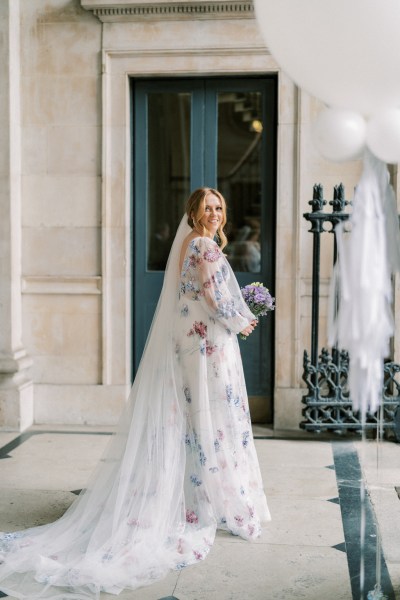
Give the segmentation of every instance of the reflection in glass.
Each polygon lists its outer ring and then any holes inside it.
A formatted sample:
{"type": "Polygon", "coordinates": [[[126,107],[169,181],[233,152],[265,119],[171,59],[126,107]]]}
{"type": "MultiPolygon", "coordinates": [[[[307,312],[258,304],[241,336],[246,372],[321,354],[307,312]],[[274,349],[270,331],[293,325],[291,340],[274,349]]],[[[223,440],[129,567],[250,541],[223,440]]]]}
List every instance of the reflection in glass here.
{"type": "Polygon", "coordinates": [[[160,93],[148,93],[148,155],[149,159],[148,192],[147,269],[152,271],[165,269],[166,264],[171,245],[184,210],[184,203],[190,192],[190,128],[191,94],[185,93],[160,93]]]}
{"type": "Polygon", "coordinates": [[[229,242],[226,251],[233,270],[257,273],[261,271],[261,143],[263,126],[262,121],[262,92],[251,92],[239,93],[229,92],[218,94],[218,188],[229,202],[227,230],[229,242]]]}

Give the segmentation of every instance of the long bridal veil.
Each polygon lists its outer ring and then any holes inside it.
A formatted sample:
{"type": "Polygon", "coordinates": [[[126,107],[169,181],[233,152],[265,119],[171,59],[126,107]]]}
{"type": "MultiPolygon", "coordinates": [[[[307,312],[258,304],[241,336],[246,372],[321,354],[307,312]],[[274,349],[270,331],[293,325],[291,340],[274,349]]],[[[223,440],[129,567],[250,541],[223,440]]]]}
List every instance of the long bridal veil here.
{"type": "Polygon", "coordinates": [[[173,316],[177,306],[179,259],[182,242],[190,230],[185,216],[180,224],[170,253],[161,294],[141,362],[128,401],[117,430],[87,487],[59,520],[54,523],[19,532],[0,534],[0,590],[13,597],[26,599],[77,600],[99,597],[101,590],[117,594],[123,589],[146,585],[163,576],[171,569],[194,562],[192,549],[199,548],[204,557],[215,536],[216,524],[211,511],[206,508],[200,523],[186,523],[183,484],[185,469],[185,418],[182,403],[182,383],[174,345],[173,316]]]}

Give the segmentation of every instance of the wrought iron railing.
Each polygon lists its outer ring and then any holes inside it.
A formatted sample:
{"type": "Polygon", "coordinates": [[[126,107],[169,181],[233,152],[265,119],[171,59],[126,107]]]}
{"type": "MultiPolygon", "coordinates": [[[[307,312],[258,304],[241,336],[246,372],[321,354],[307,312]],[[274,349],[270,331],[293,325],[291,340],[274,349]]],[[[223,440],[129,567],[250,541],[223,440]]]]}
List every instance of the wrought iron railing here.
{"type": "MultiPolygon", "coordinates": [[[[317,183],[313,189],[313,199],[309,202],[313,211],[303,215],[311,224],[310,231],[313,235],[312,305],[311,328],[311,357],[305,349],[303,363],[303,379],[307,386],[307,393],[301,398],[305,406],[302,411],[305,420],[300,423],[300,427],[308,431],[320,432],[327,431],[343,432],[348,431],[361,431],[362,426],[359,413],[353,410],[348,388],[349,358],[347,351],[335,347],[330,350],[323,348],[320,353],[318,349],[319,331],[320,270],[321,248],[321,235],[330,232],[333,237],[333,262],[336,263],[337,251],[335,228],[338,224],[349,219],[350,214],[345,212],[346,206],[350,204],[345,198],[345,190],[342,184],[334,187],[333,200],[329,202],[332,207],[332,212],[325,212],[324,207],[327,203],[323,196],[323,187],[317,183]],[[326,223],[330,223],[330,229],[325,228],[326,223]]],[[[384,384],[382,397],[383,425],[386,435],[400,441],[400,365],[387,361],[384,365],[384,384]]],[[[376,429],[378,425],[378,414],[369,413],[366,418],[365,429],[376,429]]]]}

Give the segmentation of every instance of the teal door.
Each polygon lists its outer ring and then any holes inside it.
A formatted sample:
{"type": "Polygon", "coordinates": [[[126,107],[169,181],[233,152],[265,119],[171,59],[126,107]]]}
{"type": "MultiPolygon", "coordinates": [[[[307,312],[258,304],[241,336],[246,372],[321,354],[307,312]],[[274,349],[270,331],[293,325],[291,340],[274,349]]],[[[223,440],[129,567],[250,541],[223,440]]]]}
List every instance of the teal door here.
{"type": "MultiPolygon", "coordinates": [[[[162,285],[163,273],[174,234],[183,214],[186,200],[193,189],[205,185],[219,189],[228,202],[227,232],[229,241],[226,252],[241,286],[260,280],[274,293],[276,176],[276,80],[273,76],[261,78],[138,80],[132,82],[133,131],[133,226],[132,230],[133,272],[133,375],[137,369],[162,285]]],[[[272,422],[274,334],[273,314],[261,320],[257,329],[241,346],[253,422],[272,422]]]]}

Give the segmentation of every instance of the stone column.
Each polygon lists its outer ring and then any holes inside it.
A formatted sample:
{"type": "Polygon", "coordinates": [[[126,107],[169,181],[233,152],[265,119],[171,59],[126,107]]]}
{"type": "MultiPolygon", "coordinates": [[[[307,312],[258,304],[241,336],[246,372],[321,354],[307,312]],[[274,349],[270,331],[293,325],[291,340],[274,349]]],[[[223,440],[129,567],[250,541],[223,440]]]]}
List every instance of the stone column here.
{"type": "Polygon", "coordinates": [[[33,385],[27,370],[30,365],[30,361],[22,344],[21,275],[21,166],[20,79],[20,0],[2,0],[0,7],[0,79],[1,83],[0,98],[0,428],[8,430],[22,430],[33,422],[33,385]]]}

